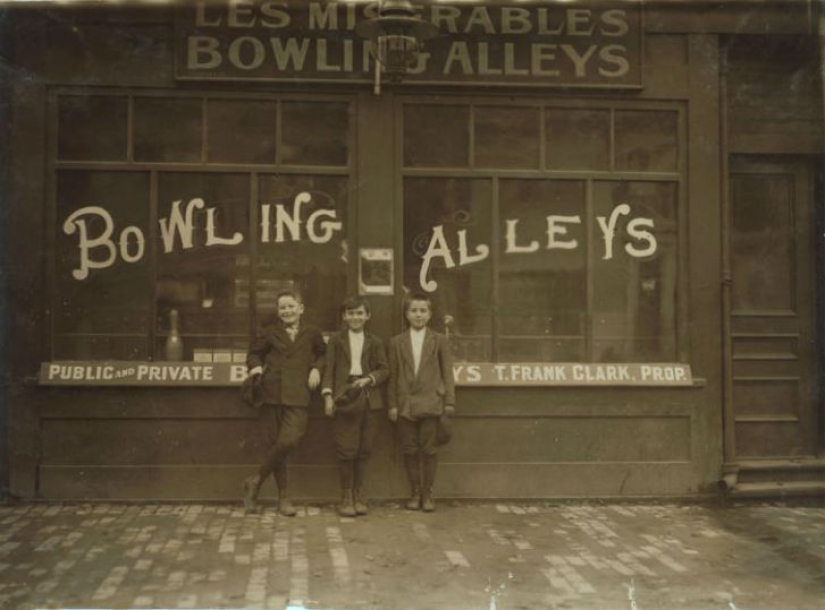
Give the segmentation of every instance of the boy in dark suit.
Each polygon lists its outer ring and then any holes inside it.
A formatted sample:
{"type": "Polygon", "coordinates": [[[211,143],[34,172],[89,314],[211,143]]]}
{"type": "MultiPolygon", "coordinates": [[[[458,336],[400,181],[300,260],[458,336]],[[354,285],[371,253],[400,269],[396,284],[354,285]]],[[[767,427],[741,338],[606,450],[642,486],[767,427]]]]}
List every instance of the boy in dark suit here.
{"type": "Polygon", "coordinates": [[[368,514],[368,508],[364,501],[362,493],[366,464],[371,452],[377,424],[375,412],[383,408],[383,401],[380,387],[388,378],[388,364],[383,343],[378,336],[365,331],[365,326],[370,318],[370,310],[367,301],[360,297],[350,297],[345,300],[341,307],[341,315],[346,328],[330,337],[328,345],[322,387],[326,415],[334,418],[334,436],[338,461],[342,498],[338,511],[340,515],[350,517],[368,514]]]}
{"type": "Polygon", "coordinates": [[[299,294],[286,290],[277,296],[277,320],[263,326],[250,345],[247,361],[250,376],[259,375],[264,402],[260,409],[261,426],[270,445],[268,454],[257,474],[244,480],[244,503],[247,510],[257,510],[257,497],[261,486],[269,474],[273,474],[278,490],[278,510],[284,516],[294,516],[296,512],[287,495],[287,459],[306,432],[311,391],[319,387],[326,346],[320,331],[316,326],[300,324],[304,306],[299,294]]]}
{"type": "Polygon", "coordinates": [[[432,492],[437,466],[437,433],[439,417],[453,414],[455,410],[455,397],[452,356],[446,337],[429,329],[428,324],[432,314],[431,298],[422,293],[412,293],[405,302],[405,316],[409,324],[408,330],[392,338],[389,345],[390,377],[388,387],[389,418],[397,423],[407,474],[411,489],[411,496],[405,507],[411,510],[421,509],[429,513],[435,509],[432,492]],[[423,455],[423,487],[421,476],[423,455]]]}

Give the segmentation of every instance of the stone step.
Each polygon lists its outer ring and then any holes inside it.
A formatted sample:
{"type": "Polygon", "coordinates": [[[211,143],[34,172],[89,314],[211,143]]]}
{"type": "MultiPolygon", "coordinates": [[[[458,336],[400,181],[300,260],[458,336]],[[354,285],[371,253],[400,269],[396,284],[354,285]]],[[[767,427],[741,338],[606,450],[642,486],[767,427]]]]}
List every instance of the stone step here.
{"type": "Polygon", "coordinates": [[[814,458],[800,459],[754,460],[739,462],[738,467],[738,484],[753,483],[785,483],[815,481],[825,482],[825,460],[814,458]]]}
{"type": "Polygon", "coordinates": [[[813,481],[809,481],[738,483],[728,494],[733,497],[744,498],[772,498],[816,496],[825,496],[825,480],[813,481]]]}

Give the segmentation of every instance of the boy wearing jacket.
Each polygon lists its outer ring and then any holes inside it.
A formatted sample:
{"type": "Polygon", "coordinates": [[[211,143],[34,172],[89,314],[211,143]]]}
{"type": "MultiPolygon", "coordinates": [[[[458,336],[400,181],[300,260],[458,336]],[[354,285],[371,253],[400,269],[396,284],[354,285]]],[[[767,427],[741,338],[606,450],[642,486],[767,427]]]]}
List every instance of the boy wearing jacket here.
{"type": "Polygon", "coordinates": [[[293,516],[297,513],[287,495],[287,459],[306,433],[311,392],[319,387],[326,348],[321,332],[317,327],[301,323],[304,305],[299,295],[291,291],[283,291],[277,297],[277,319],[261,328],[253,340],[248,351],[247,364],[250,376],[259,375],[263,398],[260,414],[261,425],[270,446],[267,455],[257,474],[244,480],[244,504],[248,511],[257,510],[257,498],[261,486],[269,475],[273,474],[278,490],[278,511],[285,516],[293,516]]]}
{"type": "Polygon", "coordinates": [[[455,408],[455,396],[452,355],[446,336],[428,329],[428,324],[432,315],[432,302],[424,293],[412,293],[405,302],[405,316],[410,329],[390,339],[389,347],[390,376],[388,386],[389,418],[397,423],[411,495],[405,507],[411,510],[435,511],[433,489],[437,465],[437,431],[440,417],[453,415],[455,408]]]}
{"type": "Polygon", "coordinates": [[[367,464],[373,445],[377,424],[377,412],[383,408],[382,387],[388,376],[388,366],[384,345],[379,337],[364,330],[370,318],[369,302],[360,297],[348,297],[341,306],[341,314],[345,329],[331,336],[328,343],[322,386],[326,415],[334,418],[334,434],[342,498],[337,510],[341,516],[352,517],[369,513],[363,495],[363,486],[367,464]]]}

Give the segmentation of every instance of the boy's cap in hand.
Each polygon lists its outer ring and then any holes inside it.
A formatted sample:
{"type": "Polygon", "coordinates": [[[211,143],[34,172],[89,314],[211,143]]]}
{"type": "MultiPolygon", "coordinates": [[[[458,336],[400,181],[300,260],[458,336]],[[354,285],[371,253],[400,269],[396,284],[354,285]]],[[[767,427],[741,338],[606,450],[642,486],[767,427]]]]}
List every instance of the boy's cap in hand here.
{"type": "Polygon", "coordinates": [[[347,385],[341,393],[334,400],[336,406],[340,406],[350,404],[359,398],[363,390],[359,387],[352,385],[347,385]]]}

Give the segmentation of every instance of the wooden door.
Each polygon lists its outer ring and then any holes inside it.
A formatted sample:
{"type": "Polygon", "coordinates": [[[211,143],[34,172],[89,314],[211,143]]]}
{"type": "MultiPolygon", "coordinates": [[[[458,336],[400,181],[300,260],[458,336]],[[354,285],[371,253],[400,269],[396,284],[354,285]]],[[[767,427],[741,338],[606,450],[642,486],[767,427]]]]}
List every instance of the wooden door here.
{"type": "Polygon", "coordinates": [[[740,158],[732,160],[730,186],[731,200],[730,241],[732,286],[730,318],[732,391],[736,456],[738,461],[784,458],[802,458],[816,455],[821,425],[821,401],[817,398],[816,368],[818,335],[816,326],[815,231],[812,170],[805,161],[763,162],[740,158]]]}

